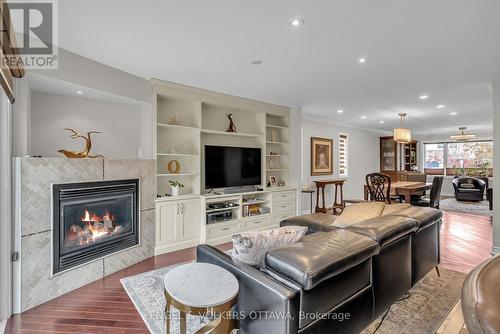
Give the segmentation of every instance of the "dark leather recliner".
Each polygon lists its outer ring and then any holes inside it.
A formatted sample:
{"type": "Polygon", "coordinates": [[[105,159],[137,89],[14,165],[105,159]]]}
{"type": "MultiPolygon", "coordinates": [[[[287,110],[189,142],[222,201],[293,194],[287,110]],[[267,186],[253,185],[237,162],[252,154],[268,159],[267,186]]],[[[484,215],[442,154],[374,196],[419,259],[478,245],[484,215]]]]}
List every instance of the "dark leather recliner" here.
{"type": "Polygon", "coordinates": [[[472,334],[487,334],[500,333],[500,254],[485,261],[472,271],[467,276],[463,286],[461,304],[464,317],[468,331],[472,334]]]}
{"type": "Polygon", "coordinates": [[[455,194],[455,198],[459,201],[483,201],[486,188],[486,182],[480,179],[471,177],[461,177],[453,179],[453,183],[455,194]]]}
{"type": "Polygon", "coordinates": [[[264,317],[239,319],[241,333],[275,333],[279,334],[314,333],[357,333],[367,326],[389,306],[399,298],[422,277],[439,263],[439,232],[437,226],[442,216],[439,210],[420,208],[411,208],[341,228],[335,226],[335,216],[323,214],[314,214],[287,219],[281,225],[300,225],[309,227],[309,234],[301,241],[290,246],[270,251],[266,254],[264,272],[234,260],[227,255],[210,246],[202,245],[197,248],[197,261],[212,263],[226,268],[236,276],[240,283],[237,311],[247,314],[252,311],[263,311],[259,314],[288,314],[285,318],[268,318],[264,317]],[[305,316],[317,313],[328,316],[322,318],[312,318],[305,316]],[[349,313],[350,319],[341,318],[349,313]]]}

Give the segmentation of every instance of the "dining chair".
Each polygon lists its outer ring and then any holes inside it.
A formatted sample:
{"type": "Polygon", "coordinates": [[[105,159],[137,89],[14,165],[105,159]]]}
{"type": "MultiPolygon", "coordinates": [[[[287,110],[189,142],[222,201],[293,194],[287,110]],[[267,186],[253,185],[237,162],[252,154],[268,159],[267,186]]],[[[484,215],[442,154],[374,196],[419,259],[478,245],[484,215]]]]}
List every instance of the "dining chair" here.
{"type": "MultiPolygon", "coordinates": [[[[406,180],[404,181],[411,182],[419,182],[426,183],[427,181],[427,175],[424,173],[409,172],[408,174],[407,172],[406,180]]],[[[422,190],[422,192],[415,194],[412,195],[412,201],[416,201],[420,199],[421,198],[426,196],[426,192],[422,190]]]]}
{"type": "Polygon", "coordinates": [[[432,186],[430,192],[430,197],[429,199],[423,198],[411,202],[411,204],[415,206],[435,208],[435,209],[439,209],[442,186],[444,178],[444,177],[440,176],[436,176],[433,180],[432,186]]]}
{"type": "Polygon", "coordinates": [[[370,196],[370,201],[385,202],[391,205],[391,179],[388,175],[380,173],[373,173],[366,175],[366,182],[370,196]]]}

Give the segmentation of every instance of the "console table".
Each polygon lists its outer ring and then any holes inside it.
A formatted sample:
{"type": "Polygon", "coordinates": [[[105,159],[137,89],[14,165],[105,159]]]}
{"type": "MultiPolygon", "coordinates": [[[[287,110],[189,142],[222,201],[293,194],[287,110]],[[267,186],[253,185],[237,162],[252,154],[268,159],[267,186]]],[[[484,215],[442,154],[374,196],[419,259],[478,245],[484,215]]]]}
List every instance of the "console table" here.
{"type": "Polygon", "coordinates": [[[317,213],[327,213],[328,211],[325,202],[325,187],[328,185],[335,185],[334,194],[334,202],[332,207],[334,215],[341,214],[344,208],[343,193],[343,185],[346,181],[342,179],[332,179],[330,180],[322,180],[314,181],[316,185],[317,189],[317,199],[315,211],[317,213]],[[321,190],[322,204],[321,208],[319,205],[320,190],[321,190]]]}
{"type": "Polygon", "coordinates": [[[191,263],[180,265],[167,272],[164,278],[164,292],[166,300],[165,313],[166,323],[166,334],[171,334],[170,325],[171,321],[170,310],[170,306],[173,306],[180,311],[179,320],[180,334],[186,334],[187,320],[186,314],[192,314],[200,316],[212,315],[216,316],[214,320],[197,331],[196,333],[210,333],[229,334],[237,325],[235,320],[231,319],[230,314],[231,308],[236,304],[239,287],[238,281],[230,272],[223,268],[212,264],[204,263],[191,263]]]}

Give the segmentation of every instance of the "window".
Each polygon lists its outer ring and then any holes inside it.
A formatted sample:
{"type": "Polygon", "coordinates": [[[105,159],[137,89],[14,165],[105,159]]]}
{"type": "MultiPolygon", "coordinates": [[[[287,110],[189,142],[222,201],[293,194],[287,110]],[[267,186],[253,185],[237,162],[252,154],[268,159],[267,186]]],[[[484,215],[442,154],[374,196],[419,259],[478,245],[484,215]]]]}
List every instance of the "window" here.
{"type": "Polygon", "coordinates": [[[493,142],[489,141],[481,141],[479,142],[473,142],[451,143],[448,144],[447,164],[447,174],[451,175],[460,174],[469,174],[474,175],[475,171],[481,173],[481,169],[488,176],[493,165],[493,142]]]}
{"type": "Polygon", "coordinates": [[[434,143],[432,144],[424,144],[425,151],[424,156],[424,166],[426,174],[444,174],[444,155],[445,149],[444,151],[445,143],[434,143]]]}
{"type": "Polygon", "coordinates": [[[348,135],[346,134],[340,134],[339,137],[339,176],[342,177],[348,177],[348,135]]]}
{"type": "Polygon", "coordinates": [[[493,160],[493,141],[476,141],[474,142],[431,143],[424,144],[424,167],[427,174],[483,176],[487,175],[492,176],[493,160]]]}

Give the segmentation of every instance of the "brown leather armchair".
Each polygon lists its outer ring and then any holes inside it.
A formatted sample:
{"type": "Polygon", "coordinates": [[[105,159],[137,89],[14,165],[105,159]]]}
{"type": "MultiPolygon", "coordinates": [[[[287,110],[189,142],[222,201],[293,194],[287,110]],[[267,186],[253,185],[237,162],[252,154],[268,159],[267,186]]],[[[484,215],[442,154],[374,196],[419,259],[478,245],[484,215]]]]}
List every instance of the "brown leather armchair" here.
{"type": "Polygon", "coordinates": [[[500,333],[500,255],[483,262],[467,276],[462,289],[462,309],[465,321],[468,329],[471,334],[487,334],[500,333]]]}

